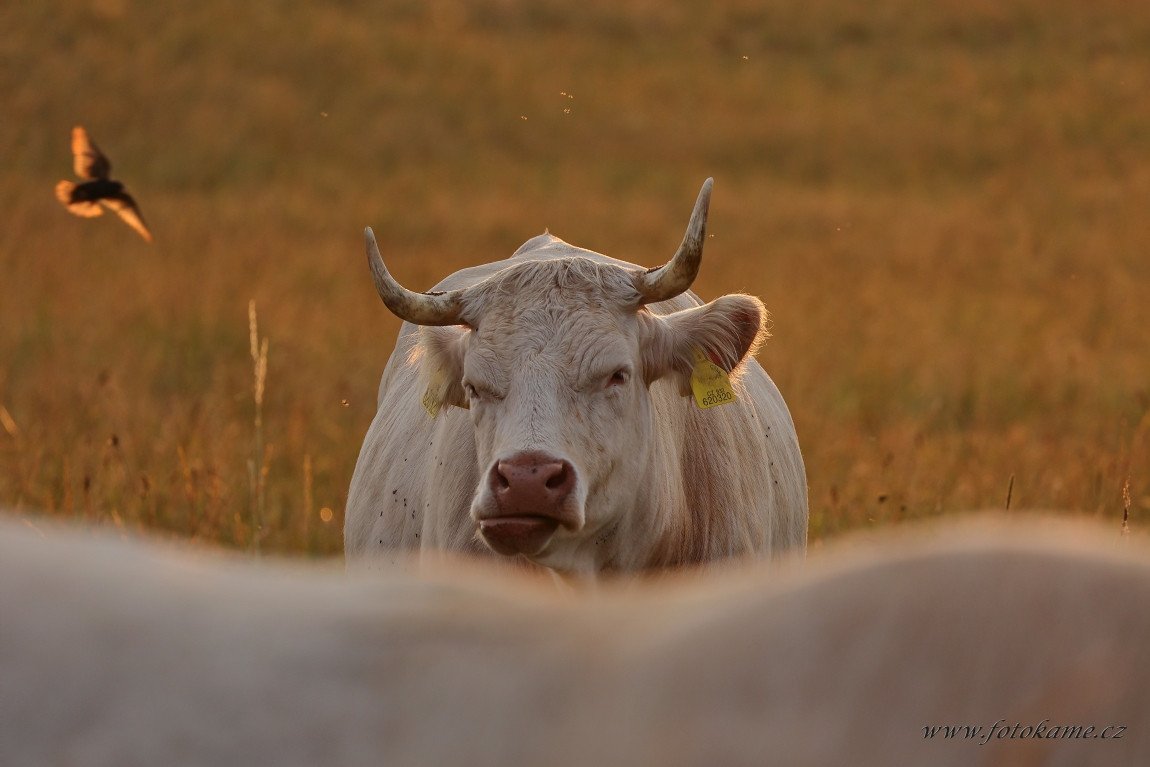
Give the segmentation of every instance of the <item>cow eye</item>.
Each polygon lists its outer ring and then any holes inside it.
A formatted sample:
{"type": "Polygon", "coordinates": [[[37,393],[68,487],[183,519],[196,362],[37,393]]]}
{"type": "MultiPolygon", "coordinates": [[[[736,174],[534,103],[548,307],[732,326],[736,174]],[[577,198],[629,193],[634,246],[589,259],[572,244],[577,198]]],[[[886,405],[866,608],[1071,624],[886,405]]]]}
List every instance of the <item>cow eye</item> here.
{"type": "Polygon", "coordinates": [[[621,386],[627,383],[629,379],[629,370],[622,368],[615,371],[609,378],[607,382],[607,387],[621,386]]]}
{"type": "Polygon", "coordinates": [[[462,384],[465,394],[471,401],[490,402],[496,402],[503,399],[503,395],[497,392],[485,387],[481,384],[477,386],[467,381],[463,381],[462,384]]]}

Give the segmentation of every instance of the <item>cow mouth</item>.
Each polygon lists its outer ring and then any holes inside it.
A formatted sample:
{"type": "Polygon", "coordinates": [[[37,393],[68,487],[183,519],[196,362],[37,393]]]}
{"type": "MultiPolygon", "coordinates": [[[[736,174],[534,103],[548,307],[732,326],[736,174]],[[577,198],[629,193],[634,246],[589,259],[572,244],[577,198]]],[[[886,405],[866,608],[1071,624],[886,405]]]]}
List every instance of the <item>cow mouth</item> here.
{"type": "Polygon", "coordinates": [[[539,554],[550,541],[559,526],[559,520],[553,517],[534,515],[515,515],[486,518],[479,521],[479,530],[486,544],[498,554],[509,556],[521,554],[530,557],[539,554]]]}

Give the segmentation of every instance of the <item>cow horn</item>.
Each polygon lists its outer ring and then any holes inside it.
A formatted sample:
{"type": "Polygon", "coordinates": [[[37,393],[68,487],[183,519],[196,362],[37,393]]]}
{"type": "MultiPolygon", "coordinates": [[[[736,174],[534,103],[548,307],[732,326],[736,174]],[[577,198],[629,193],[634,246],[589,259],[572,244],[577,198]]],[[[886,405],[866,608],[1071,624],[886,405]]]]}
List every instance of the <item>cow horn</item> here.
{"type": "Polygon", "coordinates": [[[438,326],[460,324],[461,302],[461,290],[433,293],[416,293],[405,288],[392,278],[383,261],[372,229],[368,227],[364,230],[369,265],[377,292],[390,311],[402,319],[418,325],[433,325],[438,326]]]}
{"type": "Polygon", "coordinates": [[[672,259],[664,265],[647,271],[636,278],[636,287],[641,295],[641,304],[651,303],[670,299],[688,290],[698,273],[704,245],[707,215],[713,180],[709,178],[703,183],[682,242],[672,259]]]}

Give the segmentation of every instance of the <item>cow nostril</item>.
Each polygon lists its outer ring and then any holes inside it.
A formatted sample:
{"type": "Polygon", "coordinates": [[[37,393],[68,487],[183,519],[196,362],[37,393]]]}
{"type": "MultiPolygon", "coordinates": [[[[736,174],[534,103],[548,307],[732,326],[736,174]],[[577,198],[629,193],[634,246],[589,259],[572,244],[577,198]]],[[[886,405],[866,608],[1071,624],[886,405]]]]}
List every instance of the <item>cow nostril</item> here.
{"type": "Polygon", "coordinates": [[[546,487],[551,490],[558,490],[568,483],[568,467],[564,463],[560,469],[551,476],[546,482],[546,487]]]}
{"type": "Polygon", "coordinates": [[[497,465],[495,472],[493,472],[493,482],[496,490],[507,490],[510,486],[510,482],[497,465]]]}

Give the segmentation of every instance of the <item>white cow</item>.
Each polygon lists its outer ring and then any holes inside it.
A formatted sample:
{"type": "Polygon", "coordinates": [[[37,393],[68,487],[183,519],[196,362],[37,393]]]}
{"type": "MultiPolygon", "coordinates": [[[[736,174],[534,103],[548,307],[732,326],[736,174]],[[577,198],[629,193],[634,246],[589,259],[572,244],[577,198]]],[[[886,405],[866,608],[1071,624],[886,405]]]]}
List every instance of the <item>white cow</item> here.
{"type": "Polygon", "coordinates": [[[466,568],[418,578],[395,571],[381,574],[234,562],[217,556],[27,527],[0,518],[0,762],[4,767],[182,765],[587,765],[1150,765],[1150,549],[1077,526],[1045,531],[1031,522],[815,552],[805,563],[765,566],[602,589],[592,596],[558,596],[532,579],[466,568]]]}
{"type": "Polygon", "coordinates": [[[700,265],[711,186],[709,178],[701,190],[682,245],[668,265],[650,270],[572,246],[546,233],[528,241],[508,260],[457,271],[426,295],[409,292],[393,280],[380,257],[372,230],[366,232],[370,267],[381,299],[405,322],[380,384],[377,411],[362,448],[348,494],[344,549],[351,560],[398,556],[411,549],[487,551],[526,558],[560,573],[589,579],[597,573],[689,564],[805,547],[807,517],[805,473],[792,419],[776,387],[751,354],[765,336],[766,310],[756,297],[730,294],[704,305],[689,289],[700,265]]]}

